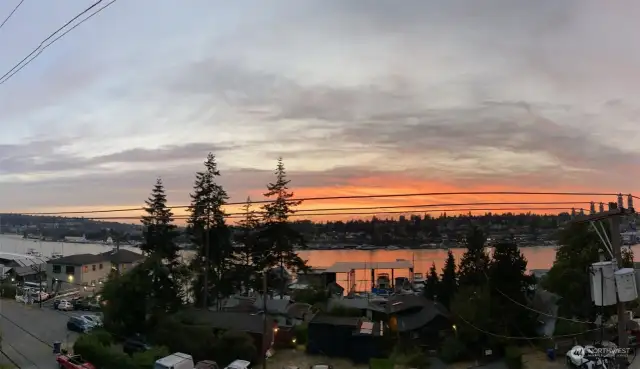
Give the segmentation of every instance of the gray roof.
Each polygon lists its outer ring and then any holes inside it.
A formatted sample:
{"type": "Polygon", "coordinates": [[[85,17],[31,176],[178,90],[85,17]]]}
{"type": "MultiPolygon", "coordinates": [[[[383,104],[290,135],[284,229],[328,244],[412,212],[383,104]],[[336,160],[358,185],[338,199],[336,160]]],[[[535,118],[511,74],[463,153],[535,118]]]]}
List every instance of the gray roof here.
{"type": "Polygon", "coordinates": [[[36,265],[21,267],[17,267],[11,268],[11,272],[16,275],[21,277],[38,274],[39,270],[40,267],[42,272],[46,270],[46,266],[42,264],[38,264],[40,265],[36,265]]]}
{"type": "Polygon", "coordinates": [[[257,315],[248,313],[238,312],[212,311],[197,309],[190,309],[186,315],[191,320],[190,324],[207,325],[219,329],[240,331],[254,333],[263,333],[264,327],[263,314],[257,315]]]}
{"type": "Polygon", "coordinates": [[[366,299],[362,298],[331,298],[328,302],[328,308],[332,309],[338,306],[340,307],[356,309],[364,310],[368,310],[381,312],[385,312],[385,308],[379,304],[371,302],[366,299]]]}
{"type": "Polygon", "coordinates": [[[46,263],[46,259],[42,257],[39,257],[22,254],[4,252],[0,252],[0,263],[5,264],[9,264],[5,262],[2,262],[3,260],[12,262],[20,266],[28,266],[41,264],[46,263]]]}
{"type": "Polygon", "coordinates": [[[51,264],[80,266],[84,265],[106,262],[111,262],[115,264],[123,264],[132,263],[140,260],[144,257],[142,255],[128,250],[122,249],[116,252],[110,251],[98,254],[78,254],[72,255],[50,260],[47,262],[51,264]]]}
{"type": "Polygon", "coordinates": [[[387,314],[396,314],[398,331],[403,332],[418,329],[426,325],[438,316],[447,317],[449,316],[447,309],[440,303],[432,301],[421,296],[411,295],[397,295],[391,297],[387,304],[387,314]]]}
{"type": "Polygon", "coordinates": [[[310,322],[310,324],[321,324],[337,326],[350,326],[357,327],[363,318],[357,317],[346,317],[317,314],[310,322]]]}

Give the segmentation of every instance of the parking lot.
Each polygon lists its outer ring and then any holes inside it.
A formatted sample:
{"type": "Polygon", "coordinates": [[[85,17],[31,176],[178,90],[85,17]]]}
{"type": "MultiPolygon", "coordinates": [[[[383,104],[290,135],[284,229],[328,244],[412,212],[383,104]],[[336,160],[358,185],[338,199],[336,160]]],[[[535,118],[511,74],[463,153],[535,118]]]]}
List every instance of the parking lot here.
{"type": "Polygon", "coordinates": [[[41,309],[37,304],[27,305],[11,300],[2,299],[0,303],[0,327],[2,334],[2,350],[6,355],[0,362],[15,362],[22,369],[37,368],[41,369],[58,368],[52,349],[53,342],[60,341],[64,345],[71,346],[77,337],[77,333],[67,331],[66,324],[70,315],[80,315],[80,312],[63,312],[53,309],[51,304],[45,304],[41,309]],[[8,355],[11,360],[6,359],[8,355]]]}

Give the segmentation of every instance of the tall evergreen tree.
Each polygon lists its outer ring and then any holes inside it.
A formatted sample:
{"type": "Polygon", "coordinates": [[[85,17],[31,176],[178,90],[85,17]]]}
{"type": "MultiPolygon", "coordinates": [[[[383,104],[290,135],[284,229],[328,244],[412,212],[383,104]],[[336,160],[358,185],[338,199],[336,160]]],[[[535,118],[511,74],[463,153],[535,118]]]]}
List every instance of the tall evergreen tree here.
{"type": "Polygon", "coordinates": [[[239,254],[241,255],[241,259],[245,265],[252,265],[252,256],[254,253],[256,233],[261,224],[260,218],[253,208],[253,204],[251,198],[247,196],[247,200],[245,204],[242,208],[243,217],[237,224],[240,230],[240,236],[238,239],[243,246],[239,254]]]}
{"type": "Polygon", "coordinates": [[[430,268],[429,272],[426,279],[424,292],[424,296],[429,299],[435,301],[438,296],[440,289],[440,280],[437,271],[435,261],[430,268]]]}
{"type": "Polygon", "coordinates": [[[231,241],[231,233],[225,221],[225,213],[222,207],[227,203],[228,196],[223,187],[216,182],[216,178],[220,176],[214,154],[209,153],[204,163],[205,171],[197,172],[189,209],[188,231],[191,236],[192,242],[197,246],[197,253],[191,264],[192,269],[196,274],[192,288],[194,292],[196,303],[207,307],[213,300],[217,302],[233,293],[232,275],[235,258],[231,241]]]}
{"type": "Polygon", "coordinates": [[[496,245],[487,271],[489,291],[492,297],[492,315],[497,332],[501,332],[506,335],[515,336],[521,335],[530,336],[535,333],[535,314],[519,305],[527,305],[526,292],[528,288],[535,279],[526,274],[527,266],[527,261],[520,251],[515,243],[501,243],[496,245]]]}
{"type": "Polygon", "coordinates": [[[144,208],[145,214],[141,220],[144,229],[143,234],[144,241],[140,247],[148,259],[139,267],[148,269],[148,274],[151,279],[151,288],[148,293],[153,309],[152,315],[156,317],[170,311],[175,311],[182,304],[184,295],[180,283],[182,279],[179,258],[179,248],[174,240],[179,234],[176,227],[173,223],[173,213],[167,205],[167,200],[162,179],[158,179],[144,208]]]}
{"type": "Polygon", "coordinates": [[[308,269],[306,261],[300,258],[295,251],[296,246],[304,248],[306,244],[303,235],[294,229],[288,222],[289,216],[295,213],[294,208],[299,205],[300,201],[292,200],[294,193],[290,191],[288,186],[290,182],[287,178],[285,167],[282,158],[279,158],[275,172],[276,182],[267,184],[267,192],[263,195],[273,201],[263,205],[263,226],[259,236],[260,252],[256,253],[257,257],[256,264],[262,270],[279,265],[280,272],[278,284],[282,294],[287,280],[284,274],[285,268],[295,271],[308,269]]]}
{"type": "Polygon", "coordinates": [[[439,284],[440,290],[438,296],[438,301],[442,303],[445,307],[449,308],[457,290],[458,285],[456,271],[456,262],[452,250],[448,250],[447,258],[443,267],[441,277],[440,286],[439,284]]]}
{"type": "Polygon", "coordinates": [[[470,230],[466,238],[466,250],[461,259],[458,270],[458,282],[460,286],[482,286],[486,281],[486,272],[489,265],[489,257],[485,249],[486,237],[483,232],[479,227],[474,226],[470,230]]]}

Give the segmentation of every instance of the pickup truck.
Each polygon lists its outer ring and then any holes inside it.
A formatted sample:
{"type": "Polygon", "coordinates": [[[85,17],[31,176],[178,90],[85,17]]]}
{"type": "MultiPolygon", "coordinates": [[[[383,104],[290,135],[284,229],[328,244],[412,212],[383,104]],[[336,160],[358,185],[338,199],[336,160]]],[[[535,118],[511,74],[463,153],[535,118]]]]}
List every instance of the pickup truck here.
{"type": "Polygon", "coordinates": [[[96,369],[92,364],[86,361],[79,355],[74,355],[70,356],[66,355],[59,355],[56,359],[60,369],[96,369]]]}

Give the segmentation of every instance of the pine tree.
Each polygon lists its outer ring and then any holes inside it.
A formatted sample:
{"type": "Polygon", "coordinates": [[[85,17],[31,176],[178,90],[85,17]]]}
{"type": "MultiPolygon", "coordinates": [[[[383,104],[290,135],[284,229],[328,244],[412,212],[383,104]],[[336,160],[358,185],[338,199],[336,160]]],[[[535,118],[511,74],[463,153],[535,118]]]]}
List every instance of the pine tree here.
{"type": "Polygon", "coordinates": [[[145,202],[146,206],[144,210],[146,214],[142,216],[141,222],[144,229],[144,241],[140,247],[143,252],[148,255],[153,255],[168,262],[173,262],[177,260],[179,252],[179,248],[174,240],[179,234],[176,227],[173,223],[173,213],[167,206],[167,200],[162,180],[158,178],[150,196],[145,202]]]}
{"type": "Polygon", "coordinates": [[[146,261],[139,267],[147,270],[147,274],[151,280],[152,287],[149,291],[149,298],[153,307],[152,315],[156,317],[165,313],[178,309],[182,303],[184,294],[180,283],[182,279],[179,259],[179,248],[174,240],[179,234],[176,227],[173,223],[173,213],[168,207],[164,186],[161,179],[158,179],[149,198],[146,202],[145,213],[141,220],[144,228],[143,242],[140,247],[147,257],[146,261]]]}
{"type": "Polygon", "coordinates": [[[242,245],[242,250],[240,251],[242,263],[248,266],[253,264],[253,257],[255,245],[255,234],[260,226],[260,219],[253,209],[253,205],[250,197],[248,197],[246,203],[242,208],[243,210],[244,218],[237,223],[241,231],[239,239],[242,245]]]}
{"type": "Polygon", "coordinates": [[[197,246],[197,253],[191,264],[191,269],[197,273],[192,288],[194,292],[196,303],[207,307],[213,299],[217,302],[233,293],[233,272],[235,257],[231,241],[231,233],[225,222],[225,213],[222,207],[228,201],[228,196],[223,187],[216,182],[216,178],[220,176],[214,154],[209,153],[204,163],[205,171],[197,172],[189,210],[188,230],[192,241],[197,246]]]}
{"type": "Polygon", "coordinates": [[[263,195],[268,199],[273,199],[273,201],[264,205],[263,226],[259,236],[259,249],[255,260],[258,267],[263,270],[279,265],[280,273],[278,284],[282,294],[283,293],[286,281],[284,274],[285,269],[296,271],[309,269],[306,262],[298,256],[295,250],[296,245],[304,249],[306,244],[303,236],[288,223],[289,216],[295,213],[294,208],[299,205],[301,201],[291,200],[295,194],[288,187],[290,182],[287,178],[286,172],[282,158],[279,157],[275,171],[276,179],[275,183],[268,183],[267,192],[263,195]]]}
{"type": "Polygon", "coordinates": [[[437,271],[436,266],[434,261],[430,269],[426,280],[424,292],[424,296],[429,299],[435,301],[439,292],[440,288],[440,280],[437,271]]]}
{"type": "Polygon", "coordinates": [[[448,249],[447,258],[443,267],[442,272],[440,284],[440,291],[438,295],[438,301],[442,303],[445,307],[449,308],[457,290],[458,285],[456,273],[456,263],[455,258],[452,251],[448,249]]]}
{"type": "Polygon", "coordinates": [[[532,312],[519,306],[527,304],[526,293],[527,289],[534,280],[527,273],[527,261],[520,251],[515,243],[501,243],[496,245],[487,272],[488,278],[488,285],[492,298],[492,314],[497,330],[511,336],[523,335],[528,336],[535,333],[536,317],[532,312]]]}
{"type": "Polygon", "coordinates": [[[469,232],[466,238],[466,250],[461,259],[458,271],[458,282],[460,286],[481,286],[485,284],[486,280],[486,272],[489,265],[489,257],[485,250],[485,246],[486,238],[483,232],[480,228],[474,226],[469,232]]]}

